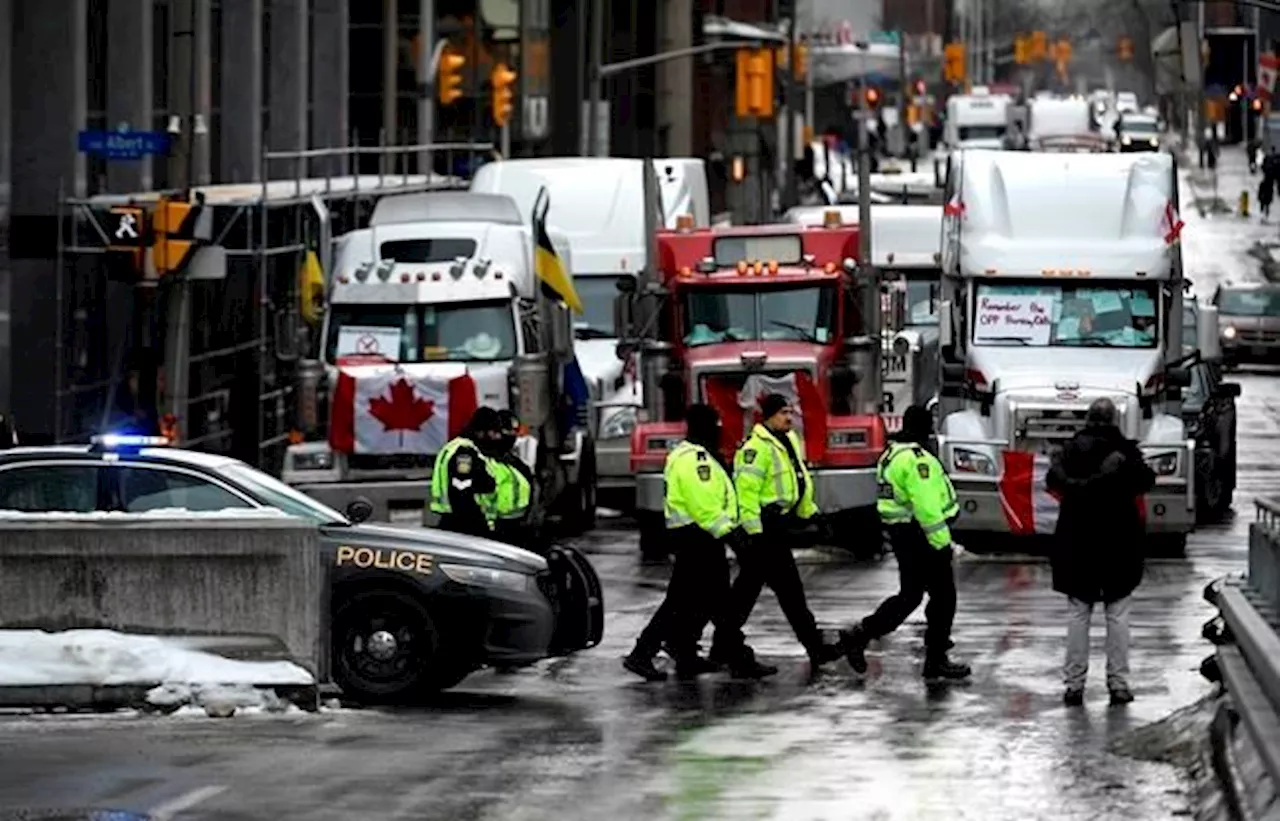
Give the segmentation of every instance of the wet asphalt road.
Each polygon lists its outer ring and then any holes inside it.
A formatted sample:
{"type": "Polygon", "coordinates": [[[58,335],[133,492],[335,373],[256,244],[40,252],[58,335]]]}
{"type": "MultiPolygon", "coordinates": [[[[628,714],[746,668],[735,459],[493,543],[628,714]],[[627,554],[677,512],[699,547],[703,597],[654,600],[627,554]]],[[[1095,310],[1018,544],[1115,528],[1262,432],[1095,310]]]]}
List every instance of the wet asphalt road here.
{"type": "MultiPolygon", "coordinates": [[[[608,619],[605,642],[590,652],[509,675],[479,673],[427,710],[333,710],[314,716],[240,716],[227,720],[175,717],[11,717],[0,719],[0,810],[109,807],[185,819],[641,819],[760,818],[797,819],[1165,819],[1193,814],[1188,779],[1178,767],[1108,753],[1110,744],[1211,692],[1197,668],[1209,650],[1199,626],[1214,613],[1201,597],[1206,581],[1243,568],[1252,497],[1280,491],[1280,372],[1240,374],[1240,478],[1235,521],[1195,533],[1186,559],[1152,562],[1133,609],[1133,683],[1138,701],[1126,708],[1107,707],[1098,645],[1086,708],[1069,710],[1060,704],[1059,664],[1063,643],[1063,603],[1049,588],[1048,565],[1025,557],[972,557],[960,565],[956,654],[975,665],[970,685],[928,692],[918,676],[923,622],[919,613],[875,654],[867,681],[857,682],[842,661],[814,680],[771,595],[766,593],[749,626],[752,644],[784,670],[776,679],[756,684],[709,676],[695,684],[644,685],[623,671],[617,663],[660,598],[666,569],[638,564],[635,537],[618,521],[583,540],[606,584],[608,619]]],[[[894,563],[855,566],[819,552],[801,557],[812,609],[831,628],[858,618],[896,586],[894,563]]],[[[1218,279],[1257,276],[1243,246],[1277,229],[1184,213],[1187,266],[1199,292],[1207,294],[1218,279]]],[[[1222,191],[1231,194],[1232,158],[1224,156],[1222,191]]]]}

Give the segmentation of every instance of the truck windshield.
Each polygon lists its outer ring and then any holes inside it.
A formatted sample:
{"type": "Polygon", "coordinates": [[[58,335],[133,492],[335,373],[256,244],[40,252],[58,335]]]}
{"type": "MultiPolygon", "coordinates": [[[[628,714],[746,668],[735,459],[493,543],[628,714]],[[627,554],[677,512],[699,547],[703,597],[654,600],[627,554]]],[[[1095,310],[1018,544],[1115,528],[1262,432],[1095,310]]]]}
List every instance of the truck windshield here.
{"type": "Polygon", "coordinates": [[[692,347],[717,343],[760,340],[767,341],[799,341],[825,345],[834,338],[837,292],[834,284],[759,291],[699,288],[691,289],[685,295],[685,345],[692,347]]]}
{"type": "Polygon", "coordinates": [[[330,309],[326,353],[330,363],[343,356],[375,356],[398,362],[462,361],[485,361],[509,359],[515,355],[516,341],[512,305],[507,301],[483,301],[424,305],[370,304],[333,304],[330,309]]]}
{"type": "Polygon", "coordinates": [[[1157,284],[1102,284],[1098,283],[1062,284],[995,284],[979,283],[974,297],[972,338],[975,345],[997,346],[1155,348],[1158,339],[1157,284]]]}
{"type": "Polygon", "coordinates": [[[1006,132],[1006,126],[990,125],[974,125],[972,126],[959,126],[958,131],[959,139],[963,141],[969,140],[986,139],[1002,139],[1006,132]]]}
{"type": "Polygon", "coordinates": [[[1259,317],[1280,315],[1280,291],[1260,290],[1223,290],[1219,296],[1218,305],[1221,314],[1236,316],[1252,316],[1259,317]]]}
{"type": "Polygon", "coordinates": [[[894,271],[889,269],[885,271],[886,277],[899,277],[906,282],[906,316],[905,320],[907,325],[935,325],[939,323],[938,308],[940,281],[940,270],[920,271],[894,271]]]}
{"type": "Polygon", "coordinates": [[[1123,133],[1138,135],[1154,135],[1158,133],[1158,127],[1156,121],[1148,119],[1138,119],[1124,118],[1120,124],[1120,128],[1123,133]]]}
{"type": "Polygon", "coordinates": [[[575,336],[580,340],[616,338],[617,334],[614,324],[613,306],[618,293],[617,284],[622,277],[618,275],[588,275],[575,275],[574,280],[575,288],[583,304],[584,314],[574,317],[575,336]]]}

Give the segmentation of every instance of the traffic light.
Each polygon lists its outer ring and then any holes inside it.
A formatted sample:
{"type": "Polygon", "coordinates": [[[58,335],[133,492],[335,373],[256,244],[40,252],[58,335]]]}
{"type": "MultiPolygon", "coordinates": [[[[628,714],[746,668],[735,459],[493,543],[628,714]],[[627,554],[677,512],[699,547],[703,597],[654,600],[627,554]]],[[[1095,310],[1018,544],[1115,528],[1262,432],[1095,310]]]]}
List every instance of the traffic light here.
{"type": "Polygon", "coordinates": [[[865,107],[869,109],[876,109],[879,105],[881,101],[881,93],[877,88],[869,87],[864,91],[864,99],[865,107]]]}
{"type": "Polygon", "coordinates": [[[966,56],[964,43],[954,41],[946,46],[944,52],[944,76],[947,81],[954,84],[959,84],[964,82],[966,78],[966,56]]]}
{"type": "Polygon", "coordinates": [[[806,79],[808,67],[808,46],[801,44],[797,44],[794,48],[794,58],[792,68],[794,80],[802,81],[806,79]]]}
{"type": "Polygon", "coordinates": [[[159,277],[180,273],[191,261],[199,247],[208,240],[209,236],[199,236],[198,225],[203,208],[203,204],[163,197],[158,200],[151,219],[152,231],[152,258],[155,274],[159,277]]]}
{"type": "Polygon", "coordinates": [[[499,63],[494,66],[490,75],[492,112],[495,124],[500,127],[506,127],[509,123],[513,108],[513,86],[517,79],[518,75],[503,63],[499,63]]]}
{"type": "Polygon", "coordinates": [[[1124,35],[1118,42],[1117,48],[1118,58],[1122,61],[1128,62],[1133,59],[1134,49],[1133,39],[1124,35]]]}
{"type": "Polygon", "coordinates": [[[1028,58],[1032,62],[1045,60],[1048,53],[1047,36],[1044,31],[1036,31],[1031,34],[1028,58]]]}
{"type": "Polygon", "coordinates": [[[464,96],[462,70],[466,63],[466,58],[446,47],[440,55],[436,81],[437,97],[441,105],[450,105],[464,96]]]}
{"type": "Polygon", "coordinates": [[[739,49],[736,54],[736,104],[735,109],[737,117],[744,119],[753,117],[762,119],[772,117],[774,106],[773,71],[773,52],[768,49],[739,49]]]}
{"type": "Polygon", "coordinates": [[[1016,35],[1014,43],[1014,56],[1015,62],[1019,65],[1027,65],[1031,60],[1031,39],[1022,35],[1016,35]]]}

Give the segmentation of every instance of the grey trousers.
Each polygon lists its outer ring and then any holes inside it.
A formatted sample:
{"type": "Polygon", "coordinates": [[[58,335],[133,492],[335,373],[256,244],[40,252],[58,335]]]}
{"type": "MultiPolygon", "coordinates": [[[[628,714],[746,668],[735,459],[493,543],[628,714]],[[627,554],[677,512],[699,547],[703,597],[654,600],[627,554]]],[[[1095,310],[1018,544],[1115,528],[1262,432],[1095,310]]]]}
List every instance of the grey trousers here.
{"type": "MultiPolygon", "coordinates": [[[[1127,597],[1104,606],[1106,625],[1106,676],[1108,689],[1128,688],[1130,631],[1129,620],[1131,597],[1127,597]]],[[[1068,627],[1064,676],[1064,683],[1068,689],[1083,689],[1086,681],[1090,652],[1090,627],[1094,604],[1068,597],[1068,627]]]]}

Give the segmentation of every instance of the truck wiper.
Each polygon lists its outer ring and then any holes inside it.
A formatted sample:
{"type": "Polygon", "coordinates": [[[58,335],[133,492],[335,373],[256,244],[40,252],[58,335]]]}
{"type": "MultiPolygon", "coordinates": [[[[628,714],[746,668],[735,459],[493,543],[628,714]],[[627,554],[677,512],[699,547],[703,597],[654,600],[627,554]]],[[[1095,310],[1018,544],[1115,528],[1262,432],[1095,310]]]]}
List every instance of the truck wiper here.
{"type": "Polygon", "coordinates": [[[819,344],[819,341],[813,331],[804,327],[786,322],[777,320],[769,320],[770,324],[799,333],[805,341],[814,344],[819,344]]]}
{"type": "Polygon", "coordinates": [[[1003,337],[983,337],[983,342],[1008,342],[1017,343],[1023,346],[1029,346],[1030,342],[1026,339],[1022,337],[1010,336],[1005,336],[1003,337]]]}
{"type": "Polygon", "coordinates": [[[1088,337],[1070,341],[1068,344],[1089,347],[1127,347],[1118,345],[1106,339],[1097,337],[1088,337]]]}
{"type": "Polygon", "coordinates": [[[588,327],[579,327],[574,329],[575,338],[582,340],[588,340],[611,339],[615,337],[615,334],[597,328],[586,326],[588,327]]]}

